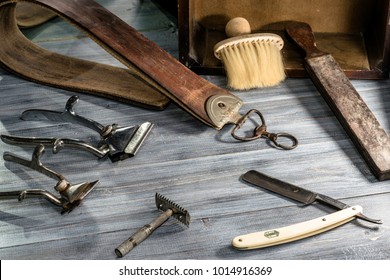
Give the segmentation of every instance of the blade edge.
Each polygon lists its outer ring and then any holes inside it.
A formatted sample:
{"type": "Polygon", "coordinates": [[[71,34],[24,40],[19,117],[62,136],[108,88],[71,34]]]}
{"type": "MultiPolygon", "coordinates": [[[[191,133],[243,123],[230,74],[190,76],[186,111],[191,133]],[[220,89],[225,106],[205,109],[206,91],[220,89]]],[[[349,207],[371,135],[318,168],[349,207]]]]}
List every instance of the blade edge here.
{"type": "Polygon", "coordinates": [[[242,177],[243,180],[256,186],[261,187],[265,189],[305,204],[309,204],[313,203],[316,199],[317,194],[313,192],[291,184],[269,176],[254,170],[247,171],[242,177]]]}

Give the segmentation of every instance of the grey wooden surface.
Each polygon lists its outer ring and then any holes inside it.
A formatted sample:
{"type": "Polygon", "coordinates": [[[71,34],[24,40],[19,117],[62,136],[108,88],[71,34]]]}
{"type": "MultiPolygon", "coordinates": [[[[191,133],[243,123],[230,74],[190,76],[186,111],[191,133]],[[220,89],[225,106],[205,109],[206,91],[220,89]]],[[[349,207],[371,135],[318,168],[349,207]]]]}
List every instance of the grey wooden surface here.
{"type": "MultiPolygon", "coordinates": [[[[274,149],[264,140],[245,143],[237,142],[230,137],[230,125],[219,132],[199,122],[174,104],[163,111],[148,110],[88,94],[79,94],[78,113],[104,124],[136,125],[146,121],[154,122],[154,127],[138,154],[134,158],[115,163],[97,158],[83,151],[64,150],[54,156],[48,148],[42,159],[43,163],[61,173],[72,182],[100,179],[100,183],[80,206],[68,215],[60,215],[59,209],[44,200],[31,198],[20,203],[16,200],[0,200],[0,259],[117,259],[113,249],[140,227],[160,215],[154,204],[154,194],[159,192],[187,209],[193,218],[188,229],[173,219],[169,220],[140,245],[127,255],[127,259],[390,259],[390,183],[377,181],[331,111],[309,79],[288,79],[277,87],[234,93],[244,100],[243,111],[255,108],[263,113],[271,132],[285,131],[294,134],[299,140],[299,147],[291,152],[274,149]],[[237,235],[279,227],[321,216],[335,211],[319,204],[303,207],[292,201],[269,193],[240,181],[240,176],[251,168],[294,184],[331,196],[351,205],[361,204],[367,216],[383,219],[384,224],[379,226],[359,221],[354,221],[328,232],[289,244],[249,251],[237,251],[230,246],[231,239],[237,235]]],[[[97,138],[94,132],[74,125],[19,120],[21,111],[32,108],[62,110],[68,98],[76,93],[26,81],[0,68],[0,133],[27,136],[70,137],[88,140],[97,138]]],[[[120,0],[104,1],[99,2],[176,57],[178,53],[178,32],[175,20],[157,7],[153,1],[120,0]]],[[[65,54],[115,65],[121,65],[77,30],[57,18],[35,29],[23,31],[29,38],[42,46],[65,54]]],[[[52,189],[55,181],[27,168],[0,159],[0,183],[2,191],[36,188],[52,189]]],[[[378,81],[352,81],[355,86],[387,131],[390,131],[390,80],[378,81]]],[[[32,152],[31,148],[13,146],[0,142],[1,153],[8,151],[29,158],[32,152]]],[[[225,87],[225,78],[218,76],[204,76],[218,86],[225,87]]]]}

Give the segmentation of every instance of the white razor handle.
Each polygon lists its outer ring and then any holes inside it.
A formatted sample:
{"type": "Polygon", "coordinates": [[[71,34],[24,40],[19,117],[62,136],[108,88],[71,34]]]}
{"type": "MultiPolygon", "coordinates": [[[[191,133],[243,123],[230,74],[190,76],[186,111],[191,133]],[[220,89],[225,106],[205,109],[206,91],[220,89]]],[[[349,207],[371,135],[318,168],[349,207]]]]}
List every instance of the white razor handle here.
{"type": "Polygon", "coordinates": [[[318,234],[329,230],[344,224],[354,219],[358,214],[362,212],[362,206],[356,205],[322,217],[303,222],[280,228],[257,232],[235,237],[232,241],[232,246],[236,249],[243,250],[247,250],[273,246],[298,240],[318,234]]]}

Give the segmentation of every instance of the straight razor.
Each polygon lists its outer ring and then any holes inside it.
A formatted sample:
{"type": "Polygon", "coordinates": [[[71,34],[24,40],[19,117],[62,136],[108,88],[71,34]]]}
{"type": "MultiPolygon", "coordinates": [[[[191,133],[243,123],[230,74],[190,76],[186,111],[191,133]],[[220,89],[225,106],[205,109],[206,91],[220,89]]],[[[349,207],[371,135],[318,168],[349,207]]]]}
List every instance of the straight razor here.
{"type": "MultiPolygon", "coordinates": [[[[260,187],[297,201],[308,205],[316,201],[322,202],[335,208],[341,210],[351,207],[350,206],[340,201],[325,195],[317,193],[311,191],[291,184],[269,176],[261,173],[254,170],[250,170],[242,176],[242,179],[247,182],[260,187]]],[[[382,220],[372,219],[360,213],[355,216],[372,223],[381,224],[382,220]]]]}
{"type": "Polygon", "coordinates": [[[278,228],[255,232],[237,236],[233,239],[231,243],[234,248],[240,250],[248,250],[261,248],[278,245],[298,240],[322,233],[342,225],[356,218],[360,218],[367,221],[378,224],[382,224],[382,221],[369,218],[362,214],[363,209],[360,205],[351,206],[327,196],[310,191],[255,171],[251,170],[243,175],[242,179],[247,182],[264,188],[268,190],[308,205],[318,200],[334,207],[340,210],[333,213],[320,217],[306,221],[278,228]]]}

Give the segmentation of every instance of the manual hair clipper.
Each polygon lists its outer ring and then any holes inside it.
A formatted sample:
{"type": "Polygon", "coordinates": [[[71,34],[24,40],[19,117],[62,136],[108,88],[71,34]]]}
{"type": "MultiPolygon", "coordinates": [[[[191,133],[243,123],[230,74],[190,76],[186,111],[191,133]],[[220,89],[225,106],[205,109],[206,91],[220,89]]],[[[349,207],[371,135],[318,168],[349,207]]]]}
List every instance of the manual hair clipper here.
{"type": "Polygon", "coordinates": [[[8,135],[1,135],[1,138],[5,143],[15,145],[36,145],[38,144],[51,145],[54,153],[58,152],[65,147],[71,147],[85,150],[95,155],[100,158],[107,156],[114,162],[134,156],[137,152],[153,126],[150,122],[146,122],[138,126],[131,126],[121,127],[115,124],[104,126],[97,122],[78,115],[74,112],[74,107],[79,101],[79,96],[71,96],[67,102],[63,112],[52,111],[40,109],[33,109],[25,111],[21,114],[21,119],[26,120],[45,120],[67,122],[78,124],[89,128],[98,132],[102,139],[96,148],[90,144],[76,139],[62,138],[21,137],[8,135]]]}
{"type": "MultiPolygon", "coordinates": [[[[209,82],[190,70],[156,44],[147,38],[99,4],[92,0],[70,0],[66,1],[56,0],[33,0],[28,3],[39,5],[48,9],[66,20],[82,31],[130,69],[134,70],[140,78],[157,89],[176,103],[185,110],[204,123],[218,130],[222,129],[226,124],[235,124],[235,128],[231,133],[234,138],[241,141],[249,141],[266,137],[280,149],[294,149],[298,144],[297,138],[287,133],[268,133],[260,111],[252,110],[242,116],[238,111],[243,104],[242,100],[231,93],[209,82]],[[245,137],[238,136],[237,132],[251,115],[258,115],[262,122],[254,128],[253,136],[245,137]],[[291,145],[284,145],[278,142],[278,138],[286,138],[292,141],[291,145]]],[[[15,3],[20,1],[0,1],[0,6],[4,11],[2,15],[12,17],[15,3]]],[[[9,28],[8,25],[2,28],[9,28]]]]}
{"type": "Polygon", "coordinates": [[[44,145],[38,145],[33,152],[32,159],[28,160],[12,154],[10,153],[4,153],[3,157],[5,161],[17,163],[30,168],[58,181],[54,189],[60,193],[60,197],[57,196],[48,191],[41,189],[29,189],[18,191],[12,191],[0,192],[0,199],[8,199],[17,197],[19,201],[21,201],[28,197],[43,197],[53,204],[62,207],[61,214],[68,213],[78,206],[99,182],[98,180],[91,182],[85,182],[77,184],[72,184],[62,175],[44,166],[40,160],[40,158],[44,152],[44,145]]]}

